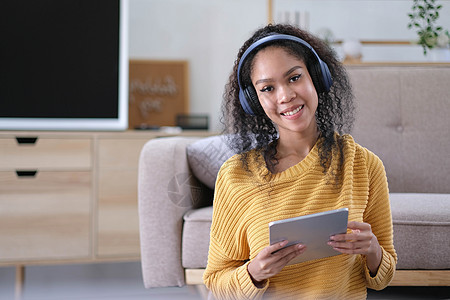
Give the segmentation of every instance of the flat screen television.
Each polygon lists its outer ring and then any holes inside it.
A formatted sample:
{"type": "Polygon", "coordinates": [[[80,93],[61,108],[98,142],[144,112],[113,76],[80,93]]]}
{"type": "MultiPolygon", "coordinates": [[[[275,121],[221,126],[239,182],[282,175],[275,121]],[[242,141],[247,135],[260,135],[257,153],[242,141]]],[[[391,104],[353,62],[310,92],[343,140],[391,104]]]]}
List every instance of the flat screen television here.
{"type": "Polygon", "coordinates": [[[0,6],[0,130],[125,130],[128,126],[128,25],[128,0],[22,0],[18,1],[4,1],[0,6]]]}

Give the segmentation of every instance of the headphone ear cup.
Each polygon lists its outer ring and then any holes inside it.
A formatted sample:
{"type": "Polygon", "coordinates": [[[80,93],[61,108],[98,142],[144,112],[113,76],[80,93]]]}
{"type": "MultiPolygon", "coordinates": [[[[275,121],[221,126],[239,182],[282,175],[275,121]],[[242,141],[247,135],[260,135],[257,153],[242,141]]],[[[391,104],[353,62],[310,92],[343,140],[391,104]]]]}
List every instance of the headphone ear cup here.
{"type": "Polygon", "coordinates": [[[333,83],[332,77],[327,64],[325,62],[321,61],[320,62],[320,67],[322,76],[322,80],[323,84],[324,92],[328,92],[330,89],[333,83]]]}
{"type": "Polygon", "coordinates": [[[251,108],[247,99],[246,93],[245,93],[243,89],[240,89],[239,92],[239,98],[241,106],[246,114],[254,115],[254,113],[251,108]]]}
{"type": "Polygon", "coordinates": [[[310,71],[310,75],[313,83],[318,94],[323,92],[323,80],[320,68],[319,69],[318,64],[313,64],[310,71]]]}
{"type": "Polygon", "coordinates": [[[318,93],[327,92],[330,90],[332,83],[331,75],[329,71],[328,66],[322,61],[318,62],[320,63],[315,63],[311,68],[311,73],[310,75],[317,91],[318,93]]]}
{"type": "Polygon", "coordinates": [[[259,101],[256,91],[253,86],[249,86],[244,89],[244,93],[250,107],[253,112],[254,115],[263,115],[264,113],[264,111],[259,101]]]}

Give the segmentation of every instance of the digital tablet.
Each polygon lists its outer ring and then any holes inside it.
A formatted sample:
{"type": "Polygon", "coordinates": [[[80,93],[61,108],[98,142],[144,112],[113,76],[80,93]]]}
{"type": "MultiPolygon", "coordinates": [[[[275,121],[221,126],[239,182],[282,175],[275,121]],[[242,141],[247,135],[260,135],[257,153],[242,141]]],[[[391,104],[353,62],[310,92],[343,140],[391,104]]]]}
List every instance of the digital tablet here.
{"type": "Polygon", "coordinates": [[[302,254],[290,261],[288,265],[332,256],[342,254],[330,247],[327,243],[332,235],[346,233],[348,220],[348,208],[339,209],[323,212],[271,222],[269,223],[270,241],[271,245],[284,240],[288,240],[288,244],[284,247],[300,243],[306,245],[306,251],[302,254]]]}

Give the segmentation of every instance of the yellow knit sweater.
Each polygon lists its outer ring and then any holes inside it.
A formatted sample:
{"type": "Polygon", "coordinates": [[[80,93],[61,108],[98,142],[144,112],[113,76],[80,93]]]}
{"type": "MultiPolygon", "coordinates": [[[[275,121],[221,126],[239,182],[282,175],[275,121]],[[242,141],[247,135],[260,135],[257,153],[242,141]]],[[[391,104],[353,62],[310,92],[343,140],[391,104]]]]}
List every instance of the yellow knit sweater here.
{"type": "MultiPolygon", "coordinates": [[[[367,295],[366,287],[379,290],[387,286],[393,276],[397,259],[393,244],[392,224],[386,176],[383,165],[379,158],[366,149],[355,143],[351,135],[340,136],[344,143],[345,159],[341,186],[334,185],[322,172],[317,143],[305,159],[296,165],[280,173],[274,174],[270,180],[265,179],[266,169],[262,168],[250,159],[249,172],[242,168],[239,156],[234,156],[224,163],[218,175],[215,190],[214,207],[208,263],[204,276],[204,282],[218,299],[365,299],[367,295]],[[349,221],[369,222],[382,248],[382,260],[377,274],[371,278],[363,256],[342,254],[327,258],[287,266],[277,275],[269,279],[263,288],[257,288],[253,283],[247,271],[248,261],[252,259],[264,248],[269,245],[269,235],[268,224],[272,221],[335,209],[349,207],[349,221]]],[[[250,157],[257,157],[256,152],[252,151],[250,157]]],[[[334,157],[332,164],[336,163],[334,157]]]]}

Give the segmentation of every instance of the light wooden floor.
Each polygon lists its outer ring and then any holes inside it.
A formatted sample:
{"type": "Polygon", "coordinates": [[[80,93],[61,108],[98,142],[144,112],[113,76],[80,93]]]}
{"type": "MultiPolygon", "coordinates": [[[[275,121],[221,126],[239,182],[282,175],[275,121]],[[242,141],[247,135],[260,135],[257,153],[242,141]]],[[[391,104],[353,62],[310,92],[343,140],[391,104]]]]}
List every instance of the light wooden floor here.
{"type": "MultiPolygon", "coordinates": [[[[23,293],[22,300],[132,300],[162,300],[177,299],[195,300],[200,299],[194,288],[190,287],[177,288],[179,287],[151,289],[145,289],[142,282],[142,275],[139,263],[115,263],[113,264],[78,265],[54,266],[34,266],[26,267],[25,272],[25,283],[23,293]]],[[[0,268],[0,300],[15,300],[15,268],[0,268]]]]}
{"type": "MultiPolygon", "coordinates": [[[[142,282],[140,263],[132,263],[101,264],[93,265],[44,266],[26,267],[25,284],[22,300],[28,300],[138,300],[170,300],[188,300],[201,299],[193,287],[144,289],[142,282]]],[[[450,299],[450,287],[434,288],[392,287],[380,292],[369,291],[368,299],[372,300],[399,299],[450,299]]],[[[0,270],[0,300],[14,300],[14,291],[15,268],[3,266],[0,270]]]]}

